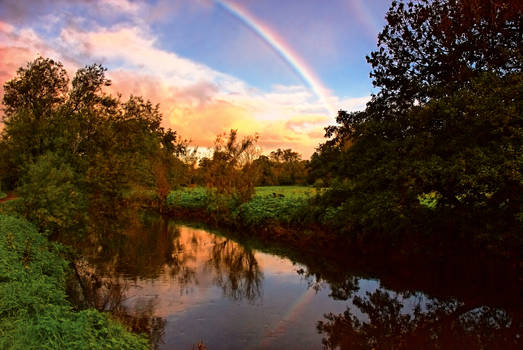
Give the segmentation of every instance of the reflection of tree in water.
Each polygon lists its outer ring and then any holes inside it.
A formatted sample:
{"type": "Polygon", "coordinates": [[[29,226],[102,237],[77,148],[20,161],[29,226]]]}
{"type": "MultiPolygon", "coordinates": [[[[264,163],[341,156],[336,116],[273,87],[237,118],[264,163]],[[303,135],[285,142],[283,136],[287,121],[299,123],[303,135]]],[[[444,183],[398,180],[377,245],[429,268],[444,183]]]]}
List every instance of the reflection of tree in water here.
{"type": "Polygon", "coordinates": [[[168,266],[168,271],[170,278],[176,280],[180,288],[180,292],[187,291],[187,286],[192,283],[198,284],[195,268],[188,266],[188,263],[196,260],[196,253],[198,249],[198,245],[191,244],[189,249],[188,245],[183,243],[179,234],[173,242],[173,248],[168,266]]]}
{"type": "Polygon", "coordinates": [[[222,289],[226,296],[235,300],[240,300],[244,298],[252,302],[261,296],[262,290],[262,286],[263,274],[252,250],[241,246],[231,240],[227,239],[215,238],[213,244],[208,264],[216,273],[215,281],[222,289]]]}
{"type": "Polygon", "coordinates": [[[112,312],[118,318],[135,333],[144,333],[148,335],[154,350],[157,349],[162,342],[163,344],[163,337],[165,333],[165,327],[166,321],[162,318],[155,315],[156,299],[140,299],[133,303],[133,307],[131,308],[120,305],[119,309],[112,312]]]}
{"type": "Polygon", "coordinates": [[[164,332],[165,320],[155,316],[155,307],[154,300],[148,299],[141,300],[131,303],[132,307],[125,303],[127,291],[132,279],[145,278],[157,278],[168,266],[183,266],[174,252],[173,240],[180,235],[179,229],[168,221],[157,215],[141,212],[122,211],[119,216],[113,215],[110,220],[104,216],[98,216],[90,221],[90,235],[89,240],[80,245],[79,250],[83,256],[88,257],[89,264],[82,258],[76,259],[75,268],[77,279],[81,285],[76,290],[76,305],[95,308],[99,310],[109,311],[135,332],[148,334],[154,349],[158,347],[164,332]]]}
{"type": "Polygon", "coordinates": [[[301,268],[296,272],[303,276],[307,282],[309,287],[318,291],[328,285],[330,289],[329,297],[333,298],[335,300],[348,300],[353,294],[359,290],[359,284],[360,278],[353,275],[347,276],[343,273],[339,273],[334,275],[328,275],[323,272],[321,273],[317,271],[315,273],[309,266],[305,269],[301,268]]]}
{"type": "Polygon", "coordinates": [[[138,213],[131,214],[125,213],[115,221],[119,223],[108,224],[101,220],[92,223],[92,232],[91,239],[81,251],[96,268],[99,274],[105,276],[125,275],[137,278],[158,278],[166,266],[178,264],[176,257],[173,253],[173,240],[180,235],[179,229],[158,215],[138,213]],[[112,228],[112,232],[107,232],[108,227],[112,228]]]}
{"type": "Polygon", "coordinates": [[[329,349],[493,349],[514,349],[522,347],[523,324],[520,312],[510,315],[502,310],[483,306],[469,305],[455,301],[428,300],[423,303],[419,300],[411,313],[406,313],[398,296],[392,296],[387,292],[379,289],[372,293],[367,292],[365,297],[355,296],[351,301],[360,311],[368,316],[368,321],[360,321],[348,307],[344,313],[336,315],[332,313],[325,315],[326,321],[318,321],[318,330],[325,335],[323,339],[324,348],[329,349]]]}
{"type": "Polygon", "coordinates": [[[96,308],[97,310],[109,312],[127,326],[131,331],[148,335],[153,349],[157,349],[162,340],[166,321],[163,318],[155,316],[156,300],[146,298],[138,300],[132,303],[132,307],[125,304],[126,297],[126,293],[129,287],[127,280],[114,276],[102,277],[84,261],[78,261],[74,263],[74,267],[77,277],[76,281],[79,285],[77,288],[69,282],[69,294],[75,305],[84,308],[96,308]]]}

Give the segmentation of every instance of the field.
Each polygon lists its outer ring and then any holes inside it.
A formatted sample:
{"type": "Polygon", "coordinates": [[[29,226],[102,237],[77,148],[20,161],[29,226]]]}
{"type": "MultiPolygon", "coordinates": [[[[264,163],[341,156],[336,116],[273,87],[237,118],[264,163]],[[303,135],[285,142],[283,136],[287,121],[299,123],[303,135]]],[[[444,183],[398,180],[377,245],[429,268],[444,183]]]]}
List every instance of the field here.
{"type": "Polygon", "coordinates": [[[316,194],[316,189],[312,187],[308,186],[264,186],[260,187],[255,187],[255,195],[259,196],[282,195],[286,197],[294,197],[303,198],[311,196],[316,194]]]}

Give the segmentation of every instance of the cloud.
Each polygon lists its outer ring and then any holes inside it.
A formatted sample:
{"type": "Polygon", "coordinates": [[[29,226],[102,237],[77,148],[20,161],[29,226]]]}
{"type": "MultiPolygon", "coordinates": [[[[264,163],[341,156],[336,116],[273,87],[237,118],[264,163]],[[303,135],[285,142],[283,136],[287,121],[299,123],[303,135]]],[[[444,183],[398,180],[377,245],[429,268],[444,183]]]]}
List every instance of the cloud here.
{"type": "MultiPolygon", "coordinates": [[[[62,6],[69,1],[61,0],[54,1],[50,0],[35,0],[31,1],[9,0],[2,0],[0,7],[0,20],[8,21],[14,24],[23,24],[31,21],[49,12],[51,7],[58,6],[62,6]]],[[[70,2],[75,2],[74,0],[70,2]]]]}
{"type": "Polygon", "coordinates": [[[207,66],[159,48],[156,38],[149,32],[136,26],[118,26],[110,28],[99,28],[93,31],[85,31],[72,26],[62,28],[60,35],[60,44],[64,52],[75,52],[76,58],[87,57],[93,60],[111,65],[119,64],[122,68],[155,75],[175,86],[189,86],[201,81],[211,81],[220,87],[223,91],[241,93],[244,88],[243,83],[233,77],[215,70],[207,66]]]}
{"type": "MultiPolygon", "coordinates": [[[[323,141],[323,127],[334,122],[334,116],[325,115],[324,106],[307,87],[300,85],[276,85],[267,91],[262,91],[235,77],[162,48],[162,44],[148,26],[143,26],[134,21],[109,25],[91,25],[87,31],[81,24],[81,19],[71,18],[68,22],[59,17],[56,21],[60,27],[57,36],[43,36],[30,27],[0,21],[0,80],[2,84],[14,76],[17,68],[39,55],[61,60],[71,76],[78,67],[97,62],[109,67],[108,77],[114,82],[109,91],[122,94],[125,99],[130,95],[141,95],[160,105],[164,118],[163,125],[178,131],[182,137],[191,139],[194,145],[210,147],[218,134],[237,128],[242,135],[260,133],[260,147],[267,152],[278,148],[293,148],[307,158],[318,144],[323,141]]],[[[125,0],[106,0],[90,6],[112,10],[137,18],[142,10],[152,11],[144,5],[125,0]]],[[[333,106],[350,111],[363,108],[369,97],[341,99],[332,95],[329,101],[333,106]]],[[[10,11],[18,11],[15,4],[10,11]]],[[[42,9],[25,10],[34,12],[42,9]]]]}
{"type": "Polygon", "coordinates": [[[30,61],[40,56],[58,59],[64,64],[64,68],[70,73],[74,72],[77,68],[78,64],[64,57],[47,43],[35,32],[31,29],[19,29],[5,22],[0,21],[0,101],[2,100],[4,91],[3,86],[6,82],[14,77],[18,68],[23,67],[30,61]]]}
{"type": "Polygon", "coordinates": [[[103,0],[99,2],[102,6],[106,6],[110,10],[115,10],[125,14],[138,15],[143,6],[138,1],[120,0],[103,0]]]}
{"type": "MultiPolygon", "coordinates": [[[[154,102],[160,103],[160,108],[164,117],[164,125],[178,131],[185,138],[191,139],[193,145],[211,147],[215,139],[216,135],[237,128],[241,135],[258,133],[260,137],[259,144],[266,153],[279,147],[292,148],[308,157],[323,138],[323,128],[330,121],[327,116],[319,114],[304,114],[308,107],[300,106],[297,102],[308,99],[302,88],[292,87],[286,88],[278,87],[268,94],[253,90],[240,96],[223,94],[216,86],[208,82],[201,82],[184,87],[173,86],[153,75],[137,74],[135,72],[118,70],[110,73],[114,91],[119,91],[125,96],[132,94],[145,96],[154,102]]],[[[310,110],[322,109],[311,103],[310,110]]]]}

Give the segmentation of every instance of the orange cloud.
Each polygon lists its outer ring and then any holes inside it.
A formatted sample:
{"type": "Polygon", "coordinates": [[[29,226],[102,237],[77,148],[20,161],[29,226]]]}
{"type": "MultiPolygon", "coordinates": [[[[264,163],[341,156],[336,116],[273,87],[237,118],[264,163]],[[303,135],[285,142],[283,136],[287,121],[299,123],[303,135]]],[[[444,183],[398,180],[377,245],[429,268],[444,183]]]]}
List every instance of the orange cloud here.
{"type": "Polygon", "coordinates": [[[323,128],[330,119],[326,116],[315,114],[303,114],[302,106],[292,108],[295,102],[305,98],[307,94],[297,89],[268,94],[229,96],[221,94],[216,86],[208,82],[201,82],[185,87],[175,87],[155,76],[119,70],[109,74],[113,82],[112,90],[123,94],[124,98],[129,95],[141,95],[159,104],[164,118],[163,125],[178,131],[182,137],[190,139],[195,146],[210,147],[218,134],[237,128],[242,135],[258,133],[260,136],[259,145],[265,153],[278,148],[292,148],[298,151],[307,159],[319,143],[323,141],[323,128]]]}
{"type": "MultiPolygon", "coordinates": [[[[274,86],[268,91],[260,91],[237,78],[215,70],[207,66],[161,49],[157,44],[157,39],[146,29],[131,25],[106,28],[97,27],[92,31],[84,31],[72,26],[63,27],[58,41],[43,40],[31,29],[14,27],[0,20],[0,83],[4,83],[15,75],[16,69],[40,54],[60,60],[71,74],[79,67],[94,62],[111,63],[121,68],[107,72],[114,85],[108,90],[114,94],[120,91],[125,99],[131,94],[139,95],[159,104],[164,117],[163,125],[176,130],[184,138],[191,139],[195,146],[210,147],[217,135],[232,129],[238,129],[241,135],[258,133],[260,137],[259,144],[265,152],[280,148],[292,148],[308,158],[318,144],[323,141],[323,128],[327,125],[334,123],[334,116],[325,115],[323,105],[308,88],[301,86],[274,86]]],[[[368,102],[368,97],[345,99],[331,97],[330,104],[348,110],[360,109],[368,102]]],[[[124,8],[131,12],[136,10],[131,2],[107,0],[105,5],[124,8]]]]}

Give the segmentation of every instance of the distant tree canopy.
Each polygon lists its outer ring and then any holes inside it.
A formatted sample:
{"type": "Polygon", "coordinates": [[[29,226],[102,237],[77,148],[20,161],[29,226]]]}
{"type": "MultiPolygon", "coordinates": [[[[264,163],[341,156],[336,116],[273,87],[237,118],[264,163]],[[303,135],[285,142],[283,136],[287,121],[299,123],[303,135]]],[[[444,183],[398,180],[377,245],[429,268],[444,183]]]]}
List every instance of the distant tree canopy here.
{"type": "Polygon", "coordinates": [[[364,111],[351,113],[339,111],[336,125],[326,128],[327,141],[320,146],[311,161],[311,174],[331,181],[331,190],[324,196],[324,205],[336,208],[338,225],[357,231],[400,232],[406,230],[426,230],[426,213],[450,230],[467,228],[479,237],[488,232],[501,239],[507,231],[517,231],[523,220],[521,209],[523,179],[522,174],[523,160],[522,143],[523,105],[522,46],[523,22],[521,1],[511,0],[490,1],[468,0],[418,0],[414,1],[393,1],[386,17],[387,23],[378,38],[378,49],[366,57],[372,68],[371,77],[379,92],[374,95],[364,111]],[[429,209],[420,203],[428,197],[436,203],[429,209]]]}
{"type": "Polygon", "coordinates": [[[4,85],[4,126],[0,138],[0,180],[5,189],[18,188],[24,198],[28,217],[54,231],[61,225],[72,226],[74,219],[80,219],[77,214],[68,216],[67,220],[59,218],[65,213],[74,209],[75,213],[82,213],[96,201],[96,210],[111,212],[121,204],[129,191],[150,190],[163,198],[174,184],[184,181],[180,178],[184,164],[177,157],[186,151],[186,142],[180,141],[176,132],[160,127],[161,115],[158,107],[140,97],[132,96],[124,102],[103,92],[103,88],[111,83],[105,76],[105,68],[96,64],[78,70],[71,83],[61,63],[40,57],[19,69],[16,76],[4,85]],[[48,205],[51,197],[54,204],[48,205]]]}
{"type": "Polygon", "coordinates": [[[260,156],[255,162],[258,168],[258,178],[257,183],[260,185],[290,185],[303,184],[306,182],[307,172],[306,166],[307,162],[302,160],[300,154],[290,149],[282,149],[278,148],[277,150],[270,152],[269,156],[260,156]]]}
{"type": "Polygon", "coordinates": [[[270,152],[269,156],[260,154],[260,150],[256,147],[257,136],[246,137],[241,142],[238,138],[236,130],[231,130],[226,140],[225,135],[221,135],[215,144],[212,157],[204,157],[199,160],[197,168],[192,179],[197,184],[218,188],[223,188],[217,182],[222,181],[217,176],[222,173],[228,173],[222,180],[231,184],[226,192],[235,192],[241,187],[252,187],[252,194],[255,186],[303,185],[307,182],[308,167],[308,161],[302,160],[300,154],[290,149],[280,149],[270,152]],[[228,167],[235,170],[237,176],[244,179],[242,181],[236,180],[225,170],[228,167]],[[231,152],[228,145],[232,145],[237,148],[236,152],[231,152]],[[238,151],[243,155],[239,157],[233,155],[238,151]],[[219,162],[223,164],[218,166],[219,162]]]}

